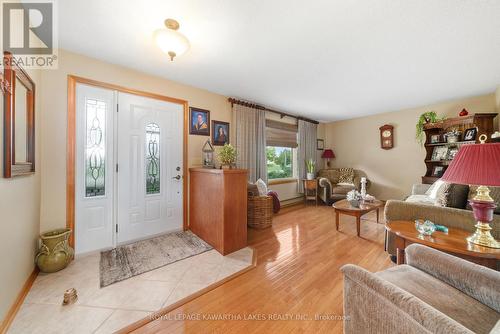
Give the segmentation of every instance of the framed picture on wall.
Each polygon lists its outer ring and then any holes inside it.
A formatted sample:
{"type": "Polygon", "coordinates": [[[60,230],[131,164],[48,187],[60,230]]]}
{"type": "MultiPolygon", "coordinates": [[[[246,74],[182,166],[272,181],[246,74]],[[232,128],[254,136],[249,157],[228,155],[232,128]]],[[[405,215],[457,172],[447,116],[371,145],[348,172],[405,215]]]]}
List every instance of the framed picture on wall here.
{"type": "Polygon", "coordinates": [[[317,150],[324,150],[324,140],[322,139],[317,139],[317,150]]]}
{"type": "Polygon", "coordinates": [[[225,122],[213,120],[212,123],[212,141],[213,145],[218,146],[222,146],[227,143],[229,143],[230,129],[230,124],[227,122],[225,122]]]}
{"type": "Polygon", "coordinates": [[[189,133],[192,135],[197,135],[210,136],[210,111],[200,108],[190,107],[190,128],[189,133]]]}

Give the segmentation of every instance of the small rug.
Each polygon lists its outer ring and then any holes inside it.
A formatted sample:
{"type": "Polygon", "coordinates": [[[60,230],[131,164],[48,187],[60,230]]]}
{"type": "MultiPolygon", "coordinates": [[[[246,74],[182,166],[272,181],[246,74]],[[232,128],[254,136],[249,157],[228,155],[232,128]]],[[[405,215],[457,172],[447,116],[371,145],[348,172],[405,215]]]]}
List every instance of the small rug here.
{"type": "Polygon", "coordinates": [[[126,245],[120,246],[112,250],[101,252],[100,263],[100,284],[101,288],[129,278],[199,254],[214,249],[210,245],[189,231],[180,231],[171,233],[145,240],[140,241],[126,245]]]}

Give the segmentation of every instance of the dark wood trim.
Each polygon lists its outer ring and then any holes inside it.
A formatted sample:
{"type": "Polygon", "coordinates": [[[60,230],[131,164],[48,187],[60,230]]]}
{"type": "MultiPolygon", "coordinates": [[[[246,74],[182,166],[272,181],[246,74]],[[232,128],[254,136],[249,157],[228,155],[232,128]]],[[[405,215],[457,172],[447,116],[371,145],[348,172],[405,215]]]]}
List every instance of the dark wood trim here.
{"type": "MultiPolygon", "coordinates": [[[[68,75],[68,98],[67,135],[66,186],[66,226],[74,231],[75,219],[75,162],[76,140],[76,85],[79,83],[108,89],[140,96],[164,101],[179,104],[183,106],[183,120],[184,124],[183,147],[183,229],[187,230],[189,226],[188,219],[188,133],[188,116],[189,110],[188,101],[161,95],[128,88],[121,86],[102,82],[72,75],[68,75]]],[[[72,233],[69,240],[70,246],[74,247],[75,243],[75,233],[72,233]]]]}
{"type": "Polygon", "coordinates": [[[35,267],[30,275],[25,282],[18,295],[16,299],[8,311],[0,326],[0,333],[2,334],[7,333],[8,329],[12,323],[26,296],[30,290],[38,274],[39,270],[35,267]]]}
{"type": "Polygon", "coordinates": [[[3,173],[5,178],[10,178],[17,175],[23,175],[35,173],[35,111],[34,107],[35,103],[35,84],[27,73],[20,67],[16,64],[11,53],[4,52],[3,60],[4,70],[4,76],[10,87],[4,94],[4,152],[3,173]],[[27,152],[26,161],[28,163],[18,164],[22,167],[26,167],[19,170],[13,170],[16,164],[15,153],[15,95],[17,82],[16,77],[27,90],[26,98],[27,118],[26,116],[27,127],[26,132],[27,136],[26,141],[26,148],[27,152]]]}
{"type": "Polygon", "coordinates": [[[319,122],[318,121],[303,117],[294,115],[287,113],[279,111],[274,110],[258,104],[250,102],[240,100],[233,98],[228,98],[228,100],[233,106],[233,104],[237,104],[252,108],[257,109],[263,110],[275,113],[280,115],[281,118],[288,117],[289,117],[293,118],[297,120],[301,120],[315,124],[319,124],[319,122]]]}

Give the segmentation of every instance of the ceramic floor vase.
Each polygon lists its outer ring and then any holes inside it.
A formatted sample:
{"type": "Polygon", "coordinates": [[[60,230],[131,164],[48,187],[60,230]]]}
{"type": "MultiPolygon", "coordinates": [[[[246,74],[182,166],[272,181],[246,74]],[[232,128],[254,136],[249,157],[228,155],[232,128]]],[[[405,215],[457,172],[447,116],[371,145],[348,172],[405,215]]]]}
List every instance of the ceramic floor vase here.
{"type": "Polygon", "coordinates": [[[41,234],[40,236],[42,243],[38,253],[35,258],[35,261],[40,271],[48,273],[56,272],[65,268],[73,258],[74,254],[74,250],[69,246],[68,241],[69,237],[72,233],[71,229],[65,228],[51,231],[41,234]]]}

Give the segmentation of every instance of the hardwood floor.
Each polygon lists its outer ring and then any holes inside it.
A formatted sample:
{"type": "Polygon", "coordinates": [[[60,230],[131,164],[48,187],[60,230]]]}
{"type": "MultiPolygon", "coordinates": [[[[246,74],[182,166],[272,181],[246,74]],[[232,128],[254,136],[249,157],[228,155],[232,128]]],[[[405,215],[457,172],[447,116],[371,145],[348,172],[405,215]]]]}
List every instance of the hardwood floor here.
{"type": "Polygon", "coordinates": [[[354,217],[341,215],[339,232],[335,230],[335,217],[333,209],[327,206],[294,206],[286,209],[274,218],[273,228],[261,231],[249,230],[249,245],[257,250],[257,267],[169,313],[161,319],[156,320],[137,330],[136,333],[311,333],[342,333],[342,305],[343,281],[339,267],[348,263],[358,264],[370,271],[380,271],[392,265],[384,249],[384,219],[377,225],[374,212],[367,214],[361,222],[361,237],[356,237],[356,226],[354,217]],[[225,317],[230,320],[197,320],[212,316],[225,317]],[[326,316],[330,319],[315,320],[316,315],[326,316]],[[266,320],[248,320],[252,317],[256,319],[263,318],[266,320]],[[269,320],[273,316],[280,320],[269,320]],[[290,320],[289,316],[300,318],[290,320]]]}

